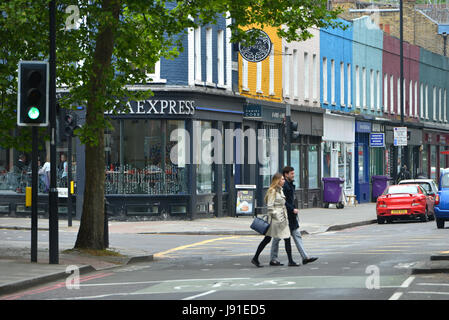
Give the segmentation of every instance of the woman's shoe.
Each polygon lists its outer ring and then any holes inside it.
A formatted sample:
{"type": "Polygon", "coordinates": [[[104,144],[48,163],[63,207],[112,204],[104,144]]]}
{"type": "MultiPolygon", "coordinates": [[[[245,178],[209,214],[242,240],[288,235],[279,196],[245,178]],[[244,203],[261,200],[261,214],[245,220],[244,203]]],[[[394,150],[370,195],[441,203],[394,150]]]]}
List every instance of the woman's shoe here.
{"type": "Polygon", "coordinates": [[[259,259],[253,258],[251,261],[251,263],[255,265],[255,266],[259,268],[259,267],[263,267],[262,266],[258,260],[259,259]]]}
{"type": "Polygon", "coordinates": [[[290,263],[289,261],[288,266],[293,266],[297,267],[301,265],[293,261],[291,262],[290,263]]]}
{"type": "Polygon", "coordinates": [[[270,262],[270,266],[283,266],[283,265],[282,263],[278,261],[273,260],[271,261],[270,262]]]}

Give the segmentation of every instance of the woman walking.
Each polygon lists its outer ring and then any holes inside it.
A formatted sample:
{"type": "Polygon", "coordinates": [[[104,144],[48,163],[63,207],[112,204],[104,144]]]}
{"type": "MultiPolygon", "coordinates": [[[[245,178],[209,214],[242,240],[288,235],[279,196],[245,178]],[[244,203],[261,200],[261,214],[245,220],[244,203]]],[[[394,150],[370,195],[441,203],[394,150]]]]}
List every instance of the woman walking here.
{"type": "Polygon", "coordinates": [[[259,245],[255,255],[251,261],[256,267],[262,267],[258,259],[260,254],[268,243],[274,238],[284,239],[286,250],[289,262],[288,266],[299,266],[292,258],[290,235],[286,206],[285,205],[285,197],[282,190],[282,187],[285,181],[284,177],[281,173],[277,173],[273,176],[271,184],[265,196],[265,201],[267,204],[268,214],[271,219],[271,223],[266,235],[259,245]]]}

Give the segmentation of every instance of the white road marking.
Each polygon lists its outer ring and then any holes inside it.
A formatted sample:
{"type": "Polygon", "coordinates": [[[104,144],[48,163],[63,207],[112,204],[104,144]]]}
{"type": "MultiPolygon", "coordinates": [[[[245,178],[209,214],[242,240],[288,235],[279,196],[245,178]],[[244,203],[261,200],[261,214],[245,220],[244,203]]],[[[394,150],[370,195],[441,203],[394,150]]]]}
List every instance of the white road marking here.
{"type": "Polygon", "coordinates": [[[408,278],[402,283],[401,288],[408,288],[410,284],[414,281],[415,277],[413,276],[411,276],[408,278]]]}
{"type": "Polygon", "coordinates": [[[426,286],[449,286],[449,284],[445,283],[417,283],[417,285],[426,286]]]}
{"type": "Polygon", "coordinates": [[[420,294],[437,295],[449,295],[449,292],[433,292],[417,291],[411,291],[407,293],[414,294],[420,294]]]}
{"type": "Polygon", "coordinates": [[[211,290],[200,294],[188,297],[187,297],[181,300],[192,300],[196,298],[200,297],[216,292],[216,290],[211,290]]]}
{"type": "Polygon", "coordinates": [[[389,299],[390,300],[397,300],[401,297],[403,293],[401,292],[397,292],[393,294],[389,299]]]}

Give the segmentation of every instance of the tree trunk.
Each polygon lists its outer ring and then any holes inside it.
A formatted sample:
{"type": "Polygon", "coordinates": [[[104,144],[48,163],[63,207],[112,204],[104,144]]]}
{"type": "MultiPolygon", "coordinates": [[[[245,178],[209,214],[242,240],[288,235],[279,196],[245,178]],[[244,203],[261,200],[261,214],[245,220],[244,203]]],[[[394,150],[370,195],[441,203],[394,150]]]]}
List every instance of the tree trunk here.
{"type": "Polygon", "coordinates": [[[98,140],[98,145],[86,144],[85,153],[85,184],[83,210],[75,248],[85,248],[101,250],[105,248],[104,239],[104,193],[105,171],[104,140],[104,130],[102,126],[98,126],[98,119],[104,118],[104,108],[101,104],[102,99],[97,98],[105,95],[106,89],[106,80],[108,72],[111,66],[111,61],[114,44],[114,36],[119,20],[120,0],[104,0],[102,4],[103,12],[108,12],[112,14],[102,21],[99,30],[96,41],[96,46],[92,66],[92,73],[90,81],[90,91],[86,111],[86,124],[92,128],[95,128],[93,132],[98,140]]]}

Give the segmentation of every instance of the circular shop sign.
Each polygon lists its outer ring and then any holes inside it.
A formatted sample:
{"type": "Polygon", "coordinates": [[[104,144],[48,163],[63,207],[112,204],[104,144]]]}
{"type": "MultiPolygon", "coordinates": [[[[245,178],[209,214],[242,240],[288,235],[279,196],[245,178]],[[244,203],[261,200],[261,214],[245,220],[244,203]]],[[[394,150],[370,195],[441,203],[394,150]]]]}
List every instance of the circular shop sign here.
{"type": "Polygon", "coordinates": [[[239,51],[244,59],[250,62],[259,62],[264,60],[268,57],[271,52],[272,46],[272,42],[267,33],[262,30],[258,29],[251,29],[245,33],[250,33],[257,32],[258,36],[256,41],[253,45],[249,46],[245,46],[239,43],[239,51]]]}

